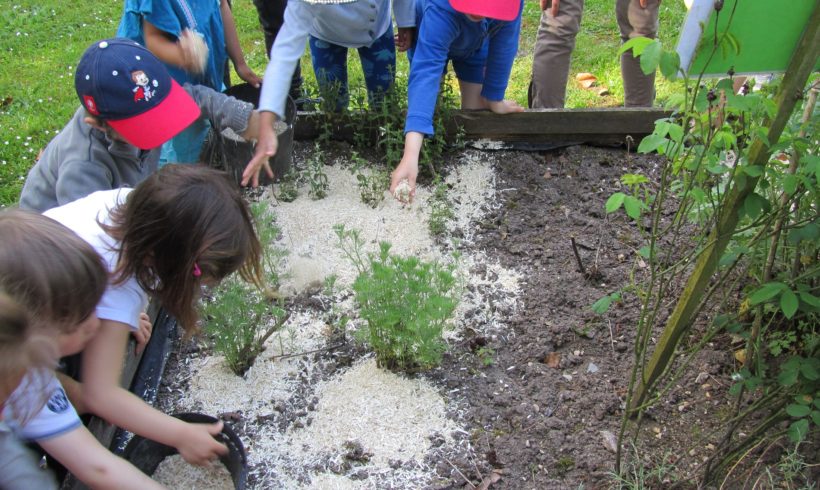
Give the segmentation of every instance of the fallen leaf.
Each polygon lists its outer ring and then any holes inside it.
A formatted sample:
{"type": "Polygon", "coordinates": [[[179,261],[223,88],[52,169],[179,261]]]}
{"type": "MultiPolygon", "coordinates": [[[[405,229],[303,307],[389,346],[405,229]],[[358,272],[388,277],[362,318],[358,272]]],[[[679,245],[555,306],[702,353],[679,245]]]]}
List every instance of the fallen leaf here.
{"type": "Polygon", "coordinates": [[[496,483],[500,480],[504,470],[498,469],[493,469],[490,475],[484,478],[481,482],[476,488],[478,490],[488,490],[492,484],[496,483]]]}
{"type": "Polygon", "coordinates": [[[734,355],[735,359],[742,364],[745,364],[746,360],[746,350],[744,349],[740,349],[736,351],[735,350],[734,355]]]}
{"type": "Polygon", "coordinates": [[[597,83],[597,79],[591,78],[593,79],[588,79],[580,80],[579,83],[584,89],[589,89],[593,87],[597,83]]]}
{"type": "Polygon", "coordinates": [[[561,356],[560,352],[550,352],[546,358],[546,363],[549,367],[554,368],[558,368],[560,364],[561,356]]]}
{"type": "Polygon", "coordinates": [[[588,79],[597,80],[597,79],[592,73],[586,72],[581,72],[576,75],[576,80],[580,82],[584,80],[590,80],[588,79]]]}

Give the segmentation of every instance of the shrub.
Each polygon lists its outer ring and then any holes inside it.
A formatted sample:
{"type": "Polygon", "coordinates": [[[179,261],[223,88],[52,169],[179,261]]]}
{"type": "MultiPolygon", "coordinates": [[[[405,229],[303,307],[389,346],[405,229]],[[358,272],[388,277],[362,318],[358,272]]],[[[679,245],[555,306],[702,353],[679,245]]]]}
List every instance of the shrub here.
{"type": "Polygon", "coordinates": [[[457,304],[456,283],[453,273],[455,266],[423,261],[416,257],[406,257],[390,254],[390,243],[381,242],[379,253],[365,257],[361,250],[363,243],[358,230],[346,230],[342,224],[334,228],[339,239],[339,247],[357,268],[359,273],[353,285],[360,315],[367,323],[367,330],[359,334],[359,338],[367,341],[375,351],[378,365],[387,369],[410,371],[428,369],[439,364],[446,347],[442,337],[443,330],[453,314],[457,304]]]}

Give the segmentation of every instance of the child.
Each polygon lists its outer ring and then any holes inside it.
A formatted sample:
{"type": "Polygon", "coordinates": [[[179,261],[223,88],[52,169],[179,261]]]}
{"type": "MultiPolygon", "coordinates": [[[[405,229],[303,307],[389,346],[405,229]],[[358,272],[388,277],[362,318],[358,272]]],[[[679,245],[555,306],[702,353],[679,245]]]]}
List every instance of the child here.
{"type": "Polygon", "coordinates": [[[245,168],[242,184],[257,186],[259,171],[264,167],[267,174],[273,178],[267,159],[276,153],[278,144],[273,128],[273,123],[284,118],[290,79],[304,50],[305,42],[309,39],[313,68],[322,93],[326,95],[338,90],[338,98],[330,105],[341,111],[348,103],[347,70],[347,48],[356,48],[359,52],[371,105],[378,102],[383,95],[393,84],[395,69],[395,50],[405,51],[411,44],[416,23],[413,10],[414,0],[392,0],[398,31],[398,38],[394,41],[391,17],[391,0],[374,0],[367,2],[351,0],[291,0],[285,9],[284,22],[273,44],[262,90],[259,106],[261,114],[259,140],[254,157],[245,168]]]}
{"type": "MultiPolygon", "coordinates": [[[[101,258],[86,242],[62,225],[42,215],[27,211],[13,209],[0,212],[0,287],[27,312],[32,329],[55,340],[59,355],[66,356],[81,352],[88,341],[95,336],[100,323],[94,311],[107,283],[107,273],[101,258]]],[[[21,370],[29,363],[22,348],[19,319],[17,325],[3,324],[2,363],[19,371],[11,376],[17,387],[11,396],[13,401],[3,408],[3,418],[21,438],[35,441],[79,479],[93,488],[162,488],[141,472],[103,447],[82,424],[54,373],[40,362],[39,369],[21,370]]],[[[42,488],[38,485],[14,485],[6,488],[42,488]]],[[[3,372],[3,380],[7,381],[9,374],[3,372]]],[[[0,482],[7,475],[4,470],[0,482]]]]}
{"type": "Polygon", "coordinates": [[[5,294],[0,293],[0,488],[9,489],[18,488],[57,489],[56,481],[51,473],[39,468],[36,454],[24,446],[11,431],[4,421],[3,413],[8,403],[11,413],[20,412],[19,400],[9,399],[28,370],[37,371],[53,367],[55,354],[50,343],[35,342],[31,335],[28,317],[24,309],[5,294]]]}
{"type": "MultiPolygon", "coordinates": [[[[228,0],[126,0],[124,12],[116,36],[129,38],[143,45],[165,63],[174,79],[180,84],[187,83],[204,85],[218,91],[224,90],[227,58],[231,59],[240,78],[258,88],[262,80],[247,66],[238,38],[236,28],[228,0]],[[206,45],[207,51],[201,57],[193,48],[197,43],[206,45]]],[[[164,146],[161,162],[194,163],[199,162],[199,156],[208,128],[206,120],[199,120],[164,146]]]]}
{"type": "Polygon", "coordinates": [[[260,258],[261,246],[255,234],[250,212],[239,191],[225,173],[201,166],[183,165],[167,165],[132,189],[101,191],[45,213],[74,231],[95,248],[105,259],[111,278],[96,311],[101,323],[100,329],[84,350],[81,362],[82,400],[89,411],[122,428],[177,449],[188,463],[203,464],[228,450],[211,436],[221,430],[221,422],[212,425],[188,424],[158,411],[118,385],[129,332],[138,328],[138,318],[150,295],[174,315],[188,333],[195,331],[197,322],[196,303],[201,286],[215,284],[238,269],[245,279],[262,287],[260,258]]]}
{"type": "Polygon", "coordinates": [[[134,186],[156,171],[160,153],[160,146],[202,116],[214,121],[219,129],[230,128],[247,139],[257,135],[257,115],[252,106],[199,85],[180,85],[172,79],[164,65],[146,49],[129,40],[119,38],[96,42],[87,49],[79,62],[75,76],[75,88],[82,105],[65,128],[49,144],[28,175],[21,194],[20,207],[41,212],[86,196],[95,191],[134,186]]]}
{"type": "Polygon", "coordinates": [[[402,159],[392,174],[390,192],[397,196],[396,189],[405,178],[410,186],[409,199],[414,196],[419,156],[424,136],[433,134],[433,116],[441,79],[451,58],[459,83],[463,109],[488,109],[500,114],[524,111],[516,102],[503,100],[518,44],[523,0],[434,0],[417,0],[416,8],[419,34],[411,59],[408,93],[408,110],[405,129],[405,146],[402,159]]]}

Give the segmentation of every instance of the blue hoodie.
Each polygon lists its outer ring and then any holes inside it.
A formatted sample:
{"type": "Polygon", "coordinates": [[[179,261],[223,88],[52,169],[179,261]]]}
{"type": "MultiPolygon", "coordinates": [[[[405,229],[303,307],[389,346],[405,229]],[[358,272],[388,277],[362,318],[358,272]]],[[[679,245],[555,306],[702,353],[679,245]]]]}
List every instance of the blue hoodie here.
{"type": "Polygon", "coordinates": [[[408,112],[406,120],[405,132],[415,131],[428,135],[433,135],[433,117],[442,75],[445,71],[449,59],[484,64],[483,80],[464,80],[470,82],[483,83],[481,95],[491,101],[503,100],[517,49],[521,24],[522,1],[518,16],[512,22],[487,19],[477,22],[470,20],[466,15],[454,10],[447,0],[416,0],[418,34],[411,61],[408,91],[408,112]]]}

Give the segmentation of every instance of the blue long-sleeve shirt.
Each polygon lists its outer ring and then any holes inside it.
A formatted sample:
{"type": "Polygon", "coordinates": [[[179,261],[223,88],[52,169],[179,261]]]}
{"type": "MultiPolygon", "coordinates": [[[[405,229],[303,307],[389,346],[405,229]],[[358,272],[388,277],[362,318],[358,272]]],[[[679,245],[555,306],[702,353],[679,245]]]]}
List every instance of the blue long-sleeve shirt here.
{"type": "Polygon", "coordinates": [[[450,6],[448,0],[417,0],[418,37],[411,62],[408,91],[408,112],[404,132],[414,131],[429,135],[433,134],[433,115],[438,95],[441,78],[449,59],[465,60],[475,56],[482,56],[481,49],[484,43],[488,41],[488,47],[481,95],[489,101],[503,101],[517,48],[521,24],[521,13],[512,21],[485,19],[479,22],[471,21],[466,15],[456,11],[450,6]]]}

